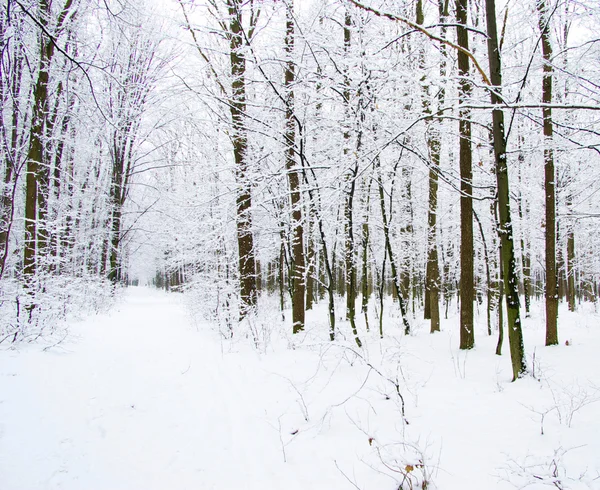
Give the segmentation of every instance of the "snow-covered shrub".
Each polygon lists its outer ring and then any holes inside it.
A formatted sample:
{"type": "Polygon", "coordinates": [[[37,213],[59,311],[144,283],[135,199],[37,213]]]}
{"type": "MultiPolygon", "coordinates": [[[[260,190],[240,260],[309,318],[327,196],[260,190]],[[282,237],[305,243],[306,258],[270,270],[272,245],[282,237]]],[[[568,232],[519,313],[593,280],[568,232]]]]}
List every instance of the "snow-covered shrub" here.
{"type": "Polygon", "coordinates": [[[112,302],[114,287],[109,281],[93,276],[47,275],[37,274],[35,281],[24,283],[11,278],[0,281],[0,344],[9,345],[25,341],[47,340],[51,341],[49,337],[66,334],[66,319],[77,316],[104,311],[112,302]]]}

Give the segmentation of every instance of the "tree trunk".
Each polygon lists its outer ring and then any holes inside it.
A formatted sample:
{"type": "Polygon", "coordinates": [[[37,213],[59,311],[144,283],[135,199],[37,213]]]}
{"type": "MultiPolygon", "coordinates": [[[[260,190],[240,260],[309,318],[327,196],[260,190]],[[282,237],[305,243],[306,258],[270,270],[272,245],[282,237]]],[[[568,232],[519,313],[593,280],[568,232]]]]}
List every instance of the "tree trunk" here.
{"type": "Polygon", "coordinates": [[[278,265],[278,276],[280,308],[281,313],[282,317],[282,321],[285,321],[285,249],[284,242],[282,239],[280,247],[280,251],[278,265]]]}
{"type": "Polygon", "coordinates": [[[315,279],[316,265],[315,263],[316,259],[314,237],[314,214],[312,211],[312,204],[309,205],[311,211],[307,212],[309,217],[308,224],[308,230],[306,259],[307,263],[306,284],[306,297],[305,310],[311,310],[315,299],[315,279]]]}
{"type": "MultiPolygon", "coordinates": [[[[460,209],[461,229],[461,238],[460,261],[461,266],[460,285],[460,349],[470,349],[474,347],[474,313],[473,309],[474,291],[474,282],[473,259],[474,255],[473,238],[472,166],[470,110],[462,109],[460,113],[459,130],[460,136],[459,151],[461,187],[460,209]]],[[[459,86],[459,103],[465,103],[469,98],[471,93],[469,57],[460,50],[458,54],[459,86]]],[[[468,0],[456,0],[457,39],[459,47],[469,50],[467,23],[468,0]]]]}
{"type": "MultiPolygon", "coordinates": [[[[553,128],[552,111],[550,107],[544,107],[542,111],[543,117],[543,131],[545,144],[544,153],[545,222],[545,229],[546,297],[546,345],[553,345],[558,344],[558,333],[557,328],[558,306],[557,274],[556,259],[556,204],[555,183],[556,179],[554,162],[553,143],[553,128]]],[[[536,4],[539,15],[539,27],[541,35],[542,53],[544,61],[542,88],[542,103],[551,105],[552,99],[553,77],[552,59],[553,55],[550,34],[550,21],[546,0],[537,0],[536,4]]]]}
{"type": "Polygon", "coordinates": [[[531,256],[529,248],[529,242],[526,238],[527,231],[524,222],[523,200],[524,200],[522,189],[523,187],[520,169],[524,164],[524,157],[521,151],[519,151],[519,173],[518,171],[519,179],[518,212],[520,221],[523,229],[521,235],[521,258],[523,274],[523,288],[525,308],[525,317],[529,317],[530,311],[531,278],[531,256]]]}
{"type": "Polygon", "coordinates": [[[366,186],[365,209],[362,227],[362,279],[362,302],[361,311],[365,319],[366,329],[368,333],[370,329],[369,323],[368,308],[370,292],[369,285],[369,272],[368,261],[370,241],[369,219],[370,209],[370,196],[372,179],[369,179],[368,183],[366,186]]]}
{"type": "MultiPolygon", "coordinates": [[[[350,169],[348,175],[348,187],[344,211],[345,238],[344,259],[346,275],[345,279],[346,287],[346,312],[356,344],[360,348],[362,343],[358,335],[356,323],[356,302],[357,288],[355,256],[355,249],[353,211],[354,198],[358,173],[358,157],[354,156],[354,163],[350,169]]],[[[351,42],[351,32],[350,28],[352,24],[350,13],[346,10],[344,28],[344,49],[346,56],[348,56],[351,42]]],[[[346,118],[350,118],[349,104],[350,102],[350,82],[347,71],[344,73],[345,80],[344,101],[346,109],[346,118]]],[[[350,132],[347,128],[344,134],[344,153],[345,161],[350,154],[348,144],[350,137],[350,132]]],[[[356,145],[360,147],[360,139],[356,145]]]]}
{"type": "Polygon", "coordinates": [[[491,272],[490,274],[490,259],[488,251],[487,244],[484,233],[482,224],[479,218],[475,212],[474,214],[475,220],[477,222],[481,237],[484,251],[484,258],[486,275],[487,305],[487,327],[488,335],[492,335],[491,324],[492,298],[491,272]]]}
{"type": "MultiPolygon", "coordinates": [[[[11,46],[8,40],[10,25],[13,20],[6,12],[7,17],[2,19],[0,41],[4,47],[1,56],[0,62],[2,66],[11,67],[0,70],[0,104],[11,109],[8,113],[0,110],[0,120],[1,136],[3,144],[2,149],[4,153],[4,167],[3,184],[0,203],[0,280],[3,276],[9,253],[10,241],[14,218],[16,196],[20,189],[18,175],[19,165],[22,155],[22,139],[26,137],[25,132],[19,130],[22,123],[20,105],[22,100],[21,91],[24,58],[21,45],[11,46]],[[9,58],[13,58],[9,64],[9,58]]],[[[23,102],[27,104],[28,100],[23,102]]]]}
{"type": "Polygon", "coordinates": [[[303,236],[302,209],[299,174],[301,170],[296,162],[296,152],[295,143],[296,133],[295,128],[296,124],[294,114],[294,96],[293,85],[295,81],[295,65],[293,60],[294,52],[294,25],[293,0],[286,10],[286,26],[285,49],[287,57],[285,73],[286,110],[285,114],[286,120],[285,138],[286,146],[286,169],[288,177],[292,223],[291,268],[292,290],[292,311],[293,333],[297,333],[305,328],[305,283],[304,279],[305,267],[305,262],[303,236]]]}
{"type": "Polygon", "coordinates": [[[55,43],[63,30],[73,4],[73,0],[66,0],[56,20],[53,31],[53,39],[48,39],[48,29],[50,29],[51,3],[47,0],[39,0],[39,20],[44,31],[40,36],[40,57],[38,75],[34,91],[32,118],[26,168],[25,213],[25,234],[23,254],[24,275],[30,278],[37,272],[39,247],[45,243],[44,231],[39,220],[45,216],[46,210],[46,202],[43,188],[47,183],[48,168],[44,166],[45,162],[44,153],[44,138],[49,107],[49,97],[48,90],[50,65],[54,56],[55,43]]]}
{"type": "MultiPolygon", "coordinates": [[[[526,371],[518,291],[519,282],[517,277],[510,206],[510,198],[507,157],[506,152],[506,141],[504,131],[504,115],[502,110],[498,108],[492,111],[493,125],[494,153],[496,166],[497,189],[499,213],[499,232],[501,244],[501,257],[506,304],[508,333],[514,381],[526,371]]],[[[497,32],[495,6],[495,0],[486,0],[486,10],[488,41],[488,54],[490,73],[490,79],[494,89],[490,91],[492,105],[501,106],[502,74],[497,32]]]]}
{"type": "MultiPolygon", "coordinates": [[[[385,246],[385,250],[390,261],[393,285],[399,304],[403,322],[405,335],[410,335],[410,325],[407,318],[407,313],[405,301],[402,295],[399,277],[394,257],[392,252],[391,243],[389,235],[389,223],[386,210],[384,189],[380,171],[377,176],[378,181],[380,204],[383,226],[385,246]]],[[[382,283],[383,285],[384,268],[382,270],[382,283]]],[[[379,172],[379,167],[377,164],[377,169],[379,172]]],[[[385,265],[385,256],[384,258],[384,267],[385,265]]],[[[383,308],[382,307],[381,313],[382,315],[383,308]]]]}
{"type": "MultiPolygon", "coordinates": [[[[433,120],[428,123],[428,132],[427,143],[429,151],[431,167],[429,171],[429,192],[427,250],[424,308],[424,319],[430,319],[430,333],[440,331],[439,293],[441,281],[440,277],[437,240],[437,211],[438,179],[441,151],[441,135],[439,129],[440,121],[433,120]]],[[[448,0],[439,0],[439,13],[440,23],[444,24],[448,14],[448,0]]],[[[440,46],[441,53],[440,76],[443,80],[446,75],[446,63],[445,59],[446,51],[445,45],[440,46]]],[[[424,20],[422,0],[417,1],[417,24],[422,25],[424,20]]],[[[424,111],[431,113],[429,98],[429,86],[425,87],[424,111]]],[[[445,101],[445,90],[443,86],[438,93],[438,103],[441,108],[445,101]]],[[[442,27],[442,37],[445,37],[446,28],[442,27]]],[[[421,66],[424,67],[425,62],[423,52],[421,66]]]]}
{"type": "Polygon", "coordinates": [[[232,130],[231,134],[236,172],[237,195],[236,202],[237,210],[236,217],[240,286],[240,319],[244,318],[250,310],[256,306],[257,295],[256,288],[256,272],[254,243],[252,231],[251,201],[251,187],[248,177],[247,146],[247,132],[244,120],[246,113],[246,89],[245,85],[246,67],[246,60],[243,52],[244,42],[244,36],[241,15],[241,0],[227,0],[228,11],[229,15],[230,63],[232,79],[231,86],[232,92],[229,104],[232,121],[232,130]]]}
{"type": "Polygon", "coordinates": [[[573,224],[569,222],[568,226],[567,237],[567,298],[569,311],[575,312],[576,308],[575,274],[575,239],[574,235],[573,224]]]}

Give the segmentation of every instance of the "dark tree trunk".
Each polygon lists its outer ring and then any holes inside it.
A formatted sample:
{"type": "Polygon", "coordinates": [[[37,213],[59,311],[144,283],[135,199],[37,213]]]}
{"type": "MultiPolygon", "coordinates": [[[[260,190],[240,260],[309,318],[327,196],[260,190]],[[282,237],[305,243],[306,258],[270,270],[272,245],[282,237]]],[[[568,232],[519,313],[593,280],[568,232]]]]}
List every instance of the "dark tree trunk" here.
{"type": "MultiPolygon", "coordinates": [[[[346,314],[351,326],[352,331],[356,344],[360,348],[362,343],[358,335],[356,323],[356,304],[357,286],[355,256],[354,223],[354,198],[358,173],[358,159],[355,155],[354,163],[350,168],[348,175],[348,187],[344,209],[345,240],[344,255],[344,259],[346,275],[345,279],[346,289],[346,314]]],[[[352,20],[349,12],[346,10],[344,28],[344,51],[348,57],[351,43],[351,30],[352,20]]],[[[349,105],[350,101],[350,82],[347,71],[345,74],[345,81],[344,100],[346,108],[346,118],[350,117],[349,105]]],[[[350,154],[348,144],[350,137],[350,133],[348,129],[344,133],[344,156],[346,161],[350,154]]],[[[359,138],[356,146],[360,146],[359,138]]]]}
{"type": "Polygon", "coordinates": [[[26,168],[25,213],[25,234],[23,254],[23,269],[25,276],[31,278],[36,272],[38,265],[39,246],[44,246],[46,239],[40,218],[46,217],[46,196],[44,189],[48,182],[48,166],[44,167],[45,161],[44,150],[47,118],[49,113],[49,97],[48,90],[50,65],[54,55],[55,43],[62,32],[67,19],[73,6],[73,0],[66,0],[60,12],[52,29],[49,22],[51,15],[51,3],[47,0],[39,0],[39,21],[44,31],[40,35],[40,57],[38,75],[34,90],[32,118],[26,168]],[[53,30],[53,40],[48,38],[49,29],[53,30]]]}
{"type": "Polygon", "coordinates": [[[256,272],[254,243],[252,231],[251,201],[251,187],[248,176],[247,147],[247,132],[244,119],[246,114],[246,88],[245,84],[246,70],[246,60],[243,52],[244,42],[244,36],[241,15],[241,0],[227,0],[229,17],[230,63],[232,79],[231,85],[232,95],[229,104],[232,121],[232,132],[231,136],[236,170],[237,196],[236,200],[237,210],[236,216],[239,268],[240,286],[240,319],[245,317],[249,311],[255,307],[257,298],[256,285],[256,272]]]}
{"type": "MultiPolygon", "coordinates": [[[[558,344],[557,320],[558,316],[558,294],[556,256],[556,175],[554,162],[553,141],[553,130],[552,109],[545,106],[542,110],[543,118],[543,131],[545,143],[544,156],[545,219],[545,252],[546,274],[546,345],[553,345],[558,344]]],[[[546,0],[537,0],[536,4],[539,15],[539,27],[541,35],[542,53],[544,61],[542,88],[542,103],[547,104],[552,104],[553,74],[552,61],[553,55],[550,34],[550,21],[546,0]]]]}
{"type": "Polygon", "coordinates": [[[567,298],[569,311],[575,312],[576,308],[575,274],[575,239],[574,235],[573,224],[569,222],[567,233],[567,298]]]}
{"type": "MultiPolygon", "coordinates": [[[[493,125],[494,151],[496,167],[497,188],[499,215],[499,232],[501,244],[501,257],[506,304],[508,333],[514,381],[526,371],[518,291],[519,282],[517,277],[510,206],[510,196],[503,111],[499,108],[492,111],[493,125]]],[[[490,73],[490,78],[493,88],[490,92],[492,105],[502,105],[501,93],[502,85],[502,75],[496,23],[495,0],[486,0],[486,10],[488,37],[488,54],[490,73]]]]}
{"type": "MultiPolygon", "coordinates": [[[[441,135],[439,129],[440,121],[432,120],[428,125],[429,131],[427,141],[430,156],[431,166],[429,173],[429,195],[427,247],[427,259],[425,281],[424,318],[431,320],[429,329],[432,333],[440,330],[440,322],[439,299],[441,281],[440,277],[437,240],[437,221],[438,179],[441,151],[441,135]]],[[[440,23],[444,23],[448,16],[448,0],[439,0],[439,13],[440,23]]],[[[446,51],[445,45],[440,45],[441,55],[440,75],[442,79],[446,76],[446,63],[445,59],[446,51]]],[[[424,22],[422,0],[417,1],[417,23],[421,26],[424,22]]],[[[438,96],[439,107],[442,107],[445,101],[445,89],[441,87],[438,96]]],[[[429,89],[425,90],[425,112],[432,113],[429,104],[429,89]]],[[[445,26],[442,30],[442,37],[445,37],[445,26]]],[[[424,66],[424,56],[421,64],[424,66]]]]}
{"type": "Polygon", "coordinates": [[[368,259],[369,255],[370,237],[369,221],[370,207],[370,196],[372,179],[369,179],[367,186],[366,184],[365,210],[363,219],[362,230],[362,283],[361,287],[362,291],[362,302],[361,311],[365,319],[365,322],[367,333],[370,329],[368,311],[370,293],[369,282],[369,263],[368,259]]]}
{"type": "Polygon", "coordinates": [[[307,263],[306,284],[306,299],[305,310],[311,310],[315,299],[315,279],[316,265],[315,263],[316,259],[314,237],[314,212],[309,211],[307,246],[306,259],[307,263]]]}
{"type": "Polygon", "coordinates": [[[299,174],[301,170],[296,161],[296,150],[295,146],[296,132],[296,124],[294,114],[294,96],[293,85],[295,81],[295,65],[293,60],[294,52],[294,19],[292,2],[286,9],[286,26],[285,49],[287,58],[285,74],[286,110],[285,116],[286,120],[285,138],[286,144],[286,168],[288,176],[292,222],[291,267],[292,291],[292,311],[293,333],[297,333],[305,328],[305,283],[304,279],[305,267],[305,262],[303,236],[302,209],[299,174]]]}
{"type": "MultiPolygon", "coordinates": [[[[460,113],[459,130],[460,136],[459,151],[461,186],[460,211],[461,223],[461,238],[460,261],[461,266],[460,285],[460,349],[470,349],[474,347],[474,313],[473,309],[474,291],[474,282],[473,259],[474,255],[473,238],[472,165],[470,110],[462,109],[460,113]]],[[[469,99],[471,92],[469,57],[460,50],[458,54],[459,86],[459,103],[464,103],[469,99]]],[[[467,50],[469,49],[467,25],[468,0],[456,0],[457,39],[458,45],[467,50]]]]}

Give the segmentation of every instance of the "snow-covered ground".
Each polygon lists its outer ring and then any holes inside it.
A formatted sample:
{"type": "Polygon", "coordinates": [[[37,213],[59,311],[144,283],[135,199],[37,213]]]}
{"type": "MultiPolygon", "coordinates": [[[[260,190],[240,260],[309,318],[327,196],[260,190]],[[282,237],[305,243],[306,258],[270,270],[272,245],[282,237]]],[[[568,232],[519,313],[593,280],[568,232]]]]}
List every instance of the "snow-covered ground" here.
{"type": "Polygon", "coordinates": [[[591,310],[573,314],[560,310],[560,346],[544,348],[542,308],[537,304],[531,319],[525,319],[525,342],[532,375],[511,384],[507,344],[502,358],[494,355],[496,341],[478,330],[475,350],[459,352],[456,317],[443,321],[441,334],[428,335],[426,322],[414,320],[415,333],[403,337],[397,316],[386,318],[386,339],[362,332],[365,347],[359,351],[351,341],[327,342],[324,310],[317,310],[308,317],[314,328],[297,337],[279,331],[276,313],[254,321],[252,327],[260,340],[258,349],[240,334],[232,340],[221,339],[215,326],[191,320],[181,295],[133,287],[110,313],[70,325],[70,337],[52,348],[29,344],[0,352],[0,490],[68,489],[77,490],[341,489],[390,490],[414,488],[471,490],[527,488],[600,489],[600,317],[591,310]],[[404,400],[404,416],[396,385],[404,400]]]}

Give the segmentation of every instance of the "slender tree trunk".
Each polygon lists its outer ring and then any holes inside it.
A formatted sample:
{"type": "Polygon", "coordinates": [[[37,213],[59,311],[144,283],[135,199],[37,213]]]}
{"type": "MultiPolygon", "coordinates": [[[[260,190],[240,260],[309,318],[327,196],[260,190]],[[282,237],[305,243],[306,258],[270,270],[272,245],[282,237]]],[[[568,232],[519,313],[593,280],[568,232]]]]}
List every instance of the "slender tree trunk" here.
{"type": "Polygon", "coordinates": [[[484,251],[484,258],[486,275],[487,305],[487,327],[488,335],[492,335],[491,323],[492,301],[492,289],[490,267],[490,259],[488,251],[487,244],[484,233],[482,224],[479,218],[475,212],[474,214],[475,220],[477,222],[481,237],[484,251]]]}
{"type": "MultiPolygon", "coordinates": [[[[352,331],[357,345],[360,348],[362,344],[357,332],[356,319],[356,292],[357,288],[355,256],[354,223],[353,217],[354,211],[354,198],[358,173],[358,157],[354,157],[354,163],[350,169],[348,176],[348,188],[344,210],[345,237],[344,258],[346,274],[345,280],[346,286],[346,314],[351,326],[352,331]]],[[[344,28],[344,49],[347,56],[349,55],[351,40],[351,30],[352,20],[349,12],[346,10],[344,28]]],[[[346,71],[345,78],[344,102],[346,107],[346,116],[349,120],[350,114],[349,108],[350,98],[350,81],[346,71]]],[[[348,144],[350,137],[350,133],[348,129],[344,133],[344,156],[346,161],[350,154],[348,144]]],[[[359,147],[361,143],[357,143],[359,147]]]]}
{"type": "Polygon", "coordinates": [[[519,153],[519,185],[518,208],[519,219],[522,224],[521,243],[521,258],[523,273],[523,286],[525,309],[525,317],[529,317],[530,311],[531,277],[531,256],[529,248],[529,242],[526,238],[527,231],[525,225],[523,225],[525,216],[524,217],[523,204],[524,199],[522,189],[523,187],[521,174],[520,170],[524,163],[524,157],[521,151],[519,153]]]}
{"type": "Polygon", "coordinates": [[[252,205],[251,192],[251,187],[248,176],[247,147],[247,130],[245,126],[246,104],[246,88],[245,84],[246,70],[246,60],[244,54],[243,29],[241,15],[241,0],[227,0],[228,11],[229,15],[230,63],[232,79],[231,86],[232,92],[229,104],[232,121],[232,130],[231,134],[236,172],[237,194],[236,203],[237,209],[236,218],[240,284],[240,319],[244,318],[248,312],[256,306],[257,295],[256,288],[256,271],[254,241],[253,237],[251,209],[252,205]]]}
{"type": "MultiPolygon", "coordinates": [[[[327,285],[326,287],[328,298],[329,333],[331,342],[335,340],[335,291],[334,274],[330,260],[324,228],[324,225],[319,213],[321,206],[321,201],[318,188],[313,190],[309,184],[308,186],[308,194],[316,216],[321,246],[321,268],[324,267],[327,280],[327,285]]],[[[303,173],[306,184],[308,184],[308,179],[306,168],[305,167],[303,173]]],[[[311,169],[314,181],[316,181],[316,177],[313,170],[311,169]]]]}
{"type": "Polygon", "coordinates": [[[280,309],[282,317],[282,321],[285,321],[285,249],[284,242],[282,239],[280,247],[280,251],[278,265],[278,277],[279,291],[280,309]]]}
{"type": "MultiPolygon", "coordinates": [[[[567,236],[567,298],[569,311],[575,312],[576,308],[575,274],[575,240],[573,222],[568,223],[567,236]]],[[[569,196],[568,206],[570,209],[570,198],[569,196]]]]}
{"type": "Polygon", "coordinates": [[[3,276],[9,254],[10,241],[14,218],[16,196],[20,189],[18,179],[19,163],[21,159],[22,147],[21,139],[25,137],[24,132],[19,131],[21,123],[20,104],[22,100],[21,91],[24,58],[21,53],[23,46],[10,46],[7,38],[9,34],[9,26],[13,20],[7,15],[1,24],[0,41],[4,47],[0,56],[0,62],[2,67],[12,66],[10,70],[0,68],[0,103],[11,107],[11,111],[7,115],[4,111],[0,111],[0,123],[2,144],[4,155],[4,165],[3,186],[0,203],[0,280],[3,276]],[[10,65],[7,60],[12,58],[10,65]]]}
{"type": "MultiPolygon", "coordinates": [[[[405,301],[402,295],[399,277],[392,251],[389,233],[389,223],[386,210],[384,189],[380,171],[377,176],[379,189],[380,206],[381,210],[383,225],[385,248],[388,258],[389,256],[393,284],[394,290],[397,296],[401,312],[404,328],[405,335],[410,335],[410,325],[407,318],[407,313],[405,301]]],[[[384,275],[384,269],[382,269],[382,284],[384,275]]],[[[377,170],[379,171],[379,166],[377,166],[377,170]]]]}
{"type": "MultiPolygon", "coordinates": [[[[424,319],[430,319],[430,329],[432,333],[440,330],[439,294],[441,281],[440,277],[437,240],[437,221],[438,179],[441,151],[441,135],[439,130],[440,122],[435,119],[428,124],[428,133],[427,142],[430,156],[431,166],[429,173],[429,195],[427,247],[427,259],[425,285],[424,314],[424,319]]],[[[440,23],[444,23],[448,16],[448,0],[439,0],[439,13],[440,23]]],[[[445,59],[446,51],[445,45],[440,46],[441,53],[440,76],[442,80],[446,75],[446,63],[445,59]]],[[[424,20],[422,0],[417,1],[417,24],[422,25],[424,20]]],[[[431,113],[429,106],[429,86],[425,88],[424,111],[431,113]]],[[[442,107],[445,101],[445,90],[442,86],[439,92],[438,97],[439,106],[442,107]]],[[[442,27],[442,37],[445,37],[446,28],[442,27]]],[[[421,65],[424,67],[424,53],[421,65]]]]}
{"type": "Polygon", "coordinates": [[[399,272],[400,276],[400,284],[402,296],[406,302],[410,304],[411,292],[411,251],[413,240],[413,234],[414,230],[413,223],[412,196],[412,171],[405,167],[401,167],[402,182],[405,182],[403,201],[406,207],[403,210],[402,214],[405,220],[405,226],[402,226],[399,233],[402,238],[402,242],[403,256],[400,262],[401,267],[399,272]]]}
{"type": "MultiPolygon", "coordinates": [[[[460,136],[459,151],[461,186],[460,211],[461,223],[461,238],[460,261],[461,266],[460,285],[460,349],[470,349],[474,347],[474,313],[473,309],[474,291],[474,282],[473,259],[474,255],[473,238],[472,165],[470,110],[462,109],[460,114],[459,129],[460,136]]],[[[460,50],[458,54],[459,86],[459,103],[465,103],[470,97],[471,91],[469,57],[460,50]]],[[[458,45],[467,50],[469,49],[467,25],[468,0],[456,0],[457,39],[458,45]]]]}
{"type": "Polygon", "coordinates": [[[495,354],[499,356],[502,355],[502,351],[504,336],[504,319],[503,308],[504,292],[503,267],[502,258],[503,252],[501,243],[498,250],[499,256],[499,262],[498,293],[498,339],[495,354]]]}
{"type": "Polygon", "coordinates": [[[370,207],[370,196],[372,179],[369,179],[367,186],[366,184],[365,210],[362,227],[362,302],[361,311],[365,319],[365,322],[367,333],[370,329],[369,322],[368,309],[370,292],[369,287],[369,271],[368,262],[370,239],[369,221],[370,207]]]}
{"type": "Polygon", "coordinates": [[[381,273],[377,276],[379,299],[379,330],[380,338],[383,338],[383,320],[384,306],[385,284],[385,274],[387,263],[387,249],[385,246],[383,252],[383,257],[381,269],[381,273]]]}
{"type": "MultiPolygon", "coordinates": [[[[510,198],[507,157],[506,152],[506,141],[504,131],[504,115],[502,110],[498,108],[492,111],[494,144],[499,214],[499,232],[501,244],[501,256],[506,304],[508,333],[514,381],[526,371],[520,313],[520,306],[518,292],[519,283],[516,271],[516,264],[514,251],[513,232],[510,209],[510,198]]],[[[497,32],[495,6],[495,0],[486,0],[486,10],[488,41],[488,54],[490,73],[490,78],[494,89],[490,91],[492,104],[501,107],[502,74],[497,32]]]]}
{"type": "MultiPolygon", "coordinates": [[[[554,162],[553,141],[553,130],[552,109],[545,106],[542,110],[543,118],[543,130],[545,145],[544,152],[545,230],[546,296],[546,345],[553,345],[558,344],[558,331],[557,327],[558,309],[558,299],[556,253],[556,175],[554,162]]],[[[553,54],[550,36],[550,21],[546,0],[536,0],[539,17],[538,23],[541,35],[542,53],[544,61],[542,88],[542,103],[547,104],[552,104],[553,74],[552,62],[553,54]]]]}
{"type": "Polygon", "coordinates": [[[314,237],[314,212],[312,212],[312,204],[309,205],[310,210],[308,213],[309,218],[308,223],[307,251],[306,254],[307,267],[306,280],[306,299],[305,310],[311,310],[315,299],[315,278],[316,266],[315,261],[316,259],[314,237]]]}
{"type": "Polygon", "coordinates": [[[304,245],[303,240],[302,207],[300,189],[300,168],[296,162],[296,150],[295,146],[296,134],[296,124],[294,114],[294,94],[293,85],[295,81],[295,65],[293,60],[294,52],[294,26],[293,1],[286,9],[286,26],[285,49],[287,57],[285,72],[286,114],[286,128],[285,132],[286,150],[286,169],[288,176],[292,223],[292,242],[291,249],[292,261],[291,268],[292,290],[292,311],[293,333],[297,333],[304,329],[305,323],[305,283],[304,279],[305,267],[304,245]]]}

